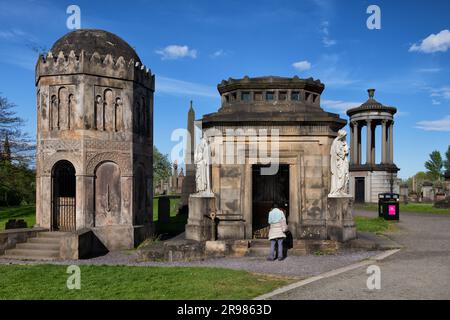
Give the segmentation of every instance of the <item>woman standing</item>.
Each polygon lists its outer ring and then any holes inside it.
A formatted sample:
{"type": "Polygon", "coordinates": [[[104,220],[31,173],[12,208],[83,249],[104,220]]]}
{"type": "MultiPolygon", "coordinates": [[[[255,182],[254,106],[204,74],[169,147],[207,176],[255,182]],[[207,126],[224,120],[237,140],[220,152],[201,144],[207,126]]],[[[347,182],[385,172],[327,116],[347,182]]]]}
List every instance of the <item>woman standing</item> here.
{"type": "Polygon", "coordinates": [[[283,241],[286,237],[285,233],[287,230],[287,225],[285,216],[282,210],[279,209],[277,204],[275,202],[272,209],[269,213],[269,217],[268,221],[270,225],[269,233],[270,247],[270,252],[269,256],[266,260],[273,261],[277,256],[279,261],[284,260],[283,251],[283,241]],[[277,254],[275,254],[275,245],[278,244],[277,249],[277,254]]]}

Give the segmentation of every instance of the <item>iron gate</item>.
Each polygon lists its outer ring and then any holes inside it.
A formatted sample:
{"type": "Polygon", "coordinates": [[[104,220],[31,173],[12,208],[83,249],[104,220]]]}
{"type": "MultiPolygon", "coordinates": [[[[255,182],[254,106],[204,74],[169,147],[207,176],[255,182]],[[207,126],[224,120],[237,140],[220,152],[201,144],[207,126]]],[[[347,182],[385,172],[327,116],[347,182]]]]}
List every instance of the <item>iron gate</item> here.
{"type": "Polygon", "coordinates": [[[75,195],[76,189],[75,170],[73,166],[70,162],[64,160],[57,163],[54,168],[53,175],[53,210],[52,229],[55,231],[76,231],[76,207],[75,202],[76,198],[75,195]]]}

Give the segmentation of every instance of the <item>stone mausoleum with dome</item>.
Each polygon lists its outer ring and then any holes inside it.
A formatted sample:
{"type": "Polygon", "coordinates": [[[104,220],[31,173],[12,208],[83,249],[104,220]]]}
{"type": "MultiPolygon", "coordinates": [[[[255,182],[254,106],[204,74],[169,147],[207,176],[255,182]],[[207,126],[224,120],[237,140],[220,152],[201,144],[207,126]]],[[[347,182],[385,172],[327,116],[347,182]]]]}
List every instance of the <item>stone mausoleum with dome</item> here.
{"type": "Polygon", "coordinates": [[[325,86],[319,80],[271,76],[251,78],[247,76],[241,79],[230,79],[222,81],[217,87],[221,97],[221,105],[217,112],[204,115],[197,123],[209,141],[211,152],[211,190],[216,198],[206,199],[208,204],[200,204],[199,196],[192,198],[193,208],[189,207],[189,217],[186,233],[188,239],[209,240],[214,233],[219,240],[231,240],[268,238],[267,215],[275,201],[286,211],[289,229],[294,239],[324,240],[328,239],[347,240],[355,236],[351,202],[346,199],[336,206],[337,201],[329,197],[331,176],[330,165],[330,148],[339,131],[347,122],[336,114],[325,111],[321,106],[320,99],[325,86]],[[205,210],[194,210],[205,207],[215,214],[215,226],[205,215],[205,210]]]}
{"type": "MultiPolygon", "coordinates": [[[[37,109],[37,156],[36,160],[37,190],[37,225],[51,231],[70,232],[76,236],[89,229],[110,250],[131,248],[152,232],[152,168],[154,75],[145,67],[132,47],[116,35],[102,30],[83,29],[71,32],[59,39],[45,56],[40,56],[36,65],[37,109]]],[[[72,243],[68,239],[67,246],[77,247],[82,238],[75,238],[72,243]]]]}

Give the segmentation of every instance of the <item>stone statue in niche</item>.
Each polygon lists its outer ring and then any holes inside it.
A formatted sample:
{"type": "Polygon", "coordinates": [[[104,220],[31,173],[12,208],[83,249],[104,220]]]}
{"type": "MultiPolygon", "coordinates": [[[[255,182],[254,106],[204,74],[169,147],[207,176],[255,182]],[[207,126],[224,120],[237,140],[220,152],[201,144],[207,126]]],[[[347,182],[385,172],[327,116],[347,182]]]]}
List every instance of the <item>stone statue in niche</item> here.
{"type": "Polygon", "coordinates": [[[114,103],[114,99],[112,90],[108,89],[107,88],[104,92],[104,96],[103,121],[103,128],[101,128],[105,131],[113,131],[113,121],[114,103]]]}
{"type": "Polygon", "coordinates": [[[73,129],[74,125],[73,117],[74,109],[73,111],[74,103],[74,95],[72,94],[70,94],[68,98],[68,106],[67,111],[68,109],[67,122],[67,129],[73,129]]]}
{"type": "Polygon", "coordinates": [[[347,134],[345,130],[339,130],[338,135],[335,139],[332,144],[330,153],[331,157],[331,185],[329,197],[333,197],[348,196],[349,170],[349,162],[348,160],[349,148],[346,142],[346,136],[347,134]]]}
{"type": "Polygon", "coordinates": [[[58,91],[58,115],[57,128],[60,130],[67,130],[68,128],[68,104],[69,96],[68,89],[65,87],[61,87],[58,91]]]}
{"type": "Polygon", "coordinates": [[[101,96],[97,95],[95,100],[94,117],[94,129],[101,129],[102,123],[101,124],[102,116],[102,110],[103,102],[101,96]]]}
{"type": "Polygon", "coordinates": [[[56,95],[52,95],[51,99],[50,118],[50,127],[53,131],[53,129],[58,129],[58,103],[56,95]]]}
{"type": "Polygon", "coordinates": [[[200,141],[195,150],[194,159],[196,170],[195,178],[196,182],[196,188],[197,194],[211,195],[210,174],[210,165],[211,159],[210,148],[207,140],[205,136],[203,136],[200,141]]]}
{"type": "Polygon", "coordinates": [[[116,97],[114,120],[115,124],[114,125],[115,132],[120,131],[123,129],[123,107],[122,109],[123,104],[121,99],[119,96],[117,99],[116,97]]]}

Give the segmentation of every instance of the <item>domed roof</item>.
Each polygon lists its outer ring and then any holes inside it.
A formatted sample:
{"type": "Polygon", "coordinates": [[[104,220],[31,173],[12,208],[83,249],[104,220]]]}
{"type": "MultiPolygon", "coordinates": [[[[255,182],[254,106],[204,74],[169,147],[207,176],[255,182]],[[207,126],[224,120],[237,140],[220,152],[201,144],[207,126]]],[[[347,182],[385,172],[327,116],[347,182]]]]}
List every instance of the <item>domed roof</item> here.
{"type": "Polygon", "coordinates": [[[370,111],[374,110],[379,111],[385,111],[391,113],[393,116],[397,111],[396,107],[386,106],[379,102],[374,99],[374,95],[375,89],[368,89],[369,99],[358,107],[352,108],[348,110],[347,111],[347,115],[350,116],[360,112],[370,111]]]}
{"type": "Polygon", "coordinates": [[[68,55],[72,49],[76,55],[80,54],[81,50],[84,50],[89,56],[96,52],[102,56],[102,57],[110,54],[116,59],[121,56],[127,61],[133,59],[137,62],[141,62],[134,49],[125,41],[116,35],[107,31],[95,29],[80,29],[75,31],[68,33],[55,42],[50,51],[56,56],[62,50],[66,56],[68,55]]]}

